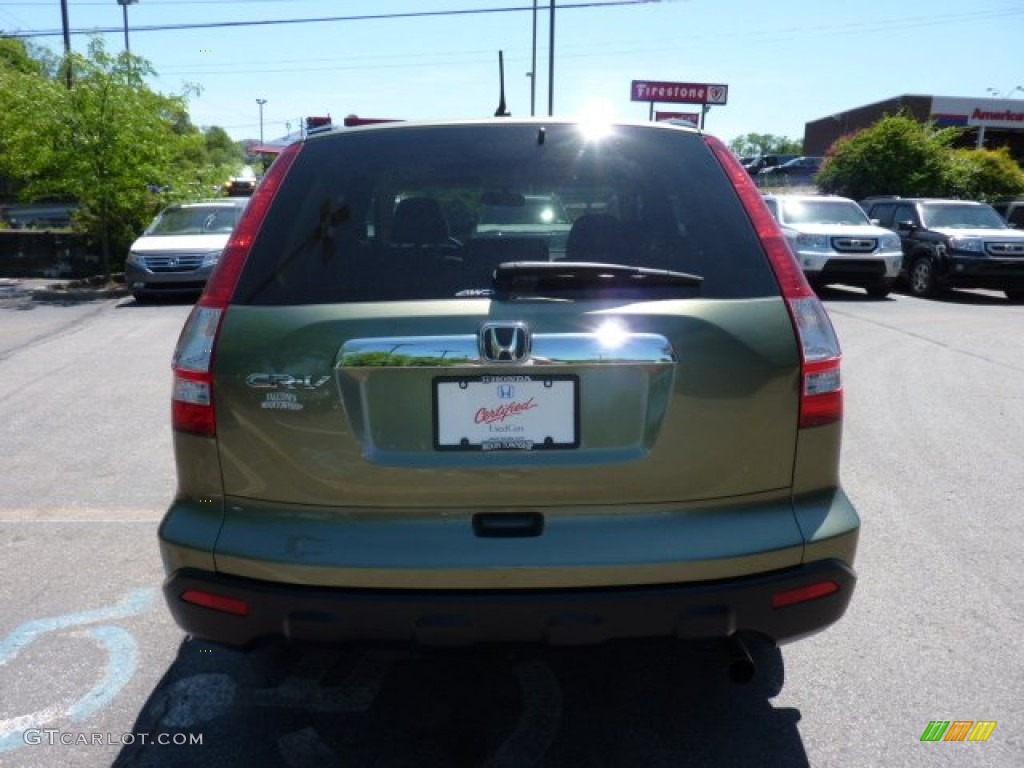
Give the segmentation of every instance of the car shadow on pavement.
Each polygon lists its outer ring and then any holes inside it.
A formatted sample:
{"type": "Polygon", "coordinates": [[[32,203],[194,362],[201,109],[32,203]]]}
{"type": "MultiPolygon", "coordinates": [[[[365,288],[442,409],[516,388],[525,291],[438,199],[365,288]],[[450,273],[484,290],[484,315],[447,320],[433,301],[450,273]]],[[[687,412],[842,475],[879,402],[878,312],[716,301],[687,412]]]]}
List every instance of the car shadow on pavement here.
{"type": "Polygon", "coordinates": [[[179,306],[194,305],[198,299],[198,295],[184,295],[176,296],[172,295],[167,297],[139,299],[129,296],[124,299],[117,304],[117,309],[138,309],[143,310],[163,306],[179,306]]]}
{"type": "Polygon", "coordinates": [[[952,304],[988,306],[1002,306],[1014,304],[1001,292],[993,292],[977,290],[964,290],[951,289],[941,291],[930,297],[929,300],[952,304]]]}
{"type": "MultiPolygon", "coordinates": [[[[950,289],[939,292],[925,300],[953,304],[987,306],[1002,306],[1014,304],[1006,298],[1002,292],[958,289],[950,289]]],[[[884,303],[914,298],[904,290],[898,289],[884,299],[869,297],[863,290],[838,286],[822,286],[815,290],[821,300],[834,302],[877,303],[884,303]]]]}
{"type": "Polygon", "coordinates": [[[809,765],[798,730],[799,710],[773,707],[770,700],[782,689],[783,664],[780,650],[765,646],[753,650],[759,668],[753,681],[743,686],[729,682],[722,659],[713,648],[664,641],[623,643],[581,648],[508,648],[428,650],[273,645],[245,653],[194,640],[183,641],[176,660],[150,695],[133,728],[150,739],[125,746],[113,765],[121,767],[207,765],[230,766],[461,766],[644,766],[745,765],[798,767],[809,765]]]}
{"type": "Polygon", "coordinates": [[[864,290],[855,288],[850,288],[828,285],[830,286],[819,286],[815,288],[815,292],[822,301],[841,301],[873,304],[891,302],[896,300],[896,294],[891,294],[884,298],[878,298],[869,296],[864,290]]]}

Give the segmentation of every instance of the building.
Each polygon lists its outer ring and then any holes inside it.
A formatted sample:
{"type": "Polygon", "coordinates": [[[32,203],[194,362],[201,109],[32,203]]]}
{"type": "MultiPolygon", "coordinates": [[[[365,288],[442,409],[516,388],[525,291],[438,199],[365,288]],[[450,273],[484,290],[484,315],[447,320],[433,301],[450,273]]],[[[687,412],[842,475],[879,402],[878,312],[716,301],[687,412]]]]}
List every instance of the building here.
{"type": "Polygon", "coordinates": [[[869,127],[885,116],[893,116],[904,111],[922,122],[931,121],[938,127],[962,126],[968,129],[956,145],[966,147],[981,147],[993,149],[1006,145],[1018,163],[1024,164],[1024,100],[1019,99],[980,97],[953,97],[922,95],[903,95],[805,123],[804,153],[808,155],[824,155],[832,144],[843,135],[869,127]]]}

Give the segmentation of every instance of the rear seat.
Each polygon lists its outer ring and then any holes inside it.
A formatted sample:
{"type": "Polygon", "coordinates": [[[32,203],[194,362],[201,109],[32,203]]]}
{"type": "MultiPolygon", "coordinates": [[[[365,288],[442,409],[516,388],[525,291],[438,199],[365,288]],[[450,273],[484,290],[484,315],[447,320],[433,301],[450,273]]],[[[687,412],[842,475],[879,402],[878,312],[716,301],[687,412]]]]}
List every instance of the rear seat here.
{"type": "Polygon", "coordinates": [[[471,239],[465,244],[462,275],[467,282],[467,287],[489,288],[494,269],[501,263],[521,261],[549,261],[548,245],[546,239],[535,237],[485,237],[471,239]]]}

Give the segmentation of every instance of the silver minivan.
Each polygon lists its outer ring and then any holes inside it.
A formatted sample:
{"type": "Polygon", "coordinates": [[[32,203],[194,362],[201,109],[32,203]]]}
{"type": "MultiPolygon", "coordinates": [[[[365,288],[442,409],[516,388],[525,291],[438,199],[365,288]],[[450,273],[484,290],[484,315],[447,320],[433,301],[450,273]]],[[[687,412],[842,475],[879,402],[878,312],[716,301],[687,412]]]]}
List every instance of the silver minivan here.
{"type": "Polygon", "coordinates": [[[249,200],[246,196],[170,205],[163,210],[132,245],[125,266],[125,283],[138,302],[159,295],[193,294],[198,296],[208,279],[249,200]]]}

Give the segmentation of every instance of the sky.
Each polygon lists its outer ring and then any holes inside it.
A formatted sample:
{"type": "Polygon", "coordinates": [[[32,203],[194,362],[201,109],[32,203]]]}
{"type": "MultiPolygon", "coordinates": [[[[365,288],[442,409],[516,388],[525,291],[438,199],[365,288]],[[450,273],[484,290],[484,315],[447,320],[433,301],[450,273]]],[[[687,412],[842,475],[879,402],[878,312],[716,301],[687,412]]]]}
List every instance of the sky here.
{"type": "MultiPolygon", "coordinates": [[[[503,52],[506,108],[514,117],[531,115],[531,81],[536,81],[532,111],[547,116],[550,98],[555,116],[577,116],[596,110],[628,120],[648,120],[652,104],[631,99],[632,80],[728,85],[728,101],[706,113],[705,129],[727,141],[751,132],[803,139],[804,123],[903,94],[1024,99],[1024,0],[775,0],[771,3],[730,0],[142,0],[126,7],[130,52],[147,59],[158,75],[149,83],[157,91],[174,95],[195,84],[201,91],[189,97],[189,113],[195,126],[222,126],[235,140],[260,138],[261,119],[266,142],[297,130],[304,117],[330,115],[337,124],[348,114],[372,118],[437,119],[493,116],[499,101],[499,51],[503,52]],[[554,88],[549,90],[551,1],[554,5],[554,88]],[[200,28],[159,29],[184,24],[200,28]]],[[[28,38],[59,53],[63,50],[61,0],[3,0],[0,4],[0,29],[4,33],[49,33],[28,38]]],[[[109,52],[124,49],[124,8],[114,0],[66,0],[72,49],[85,52],[90,31],[101,30],[109,52]]],[[[697,111],[698,106],[658,102],[654,110],[697,111]]]]}

